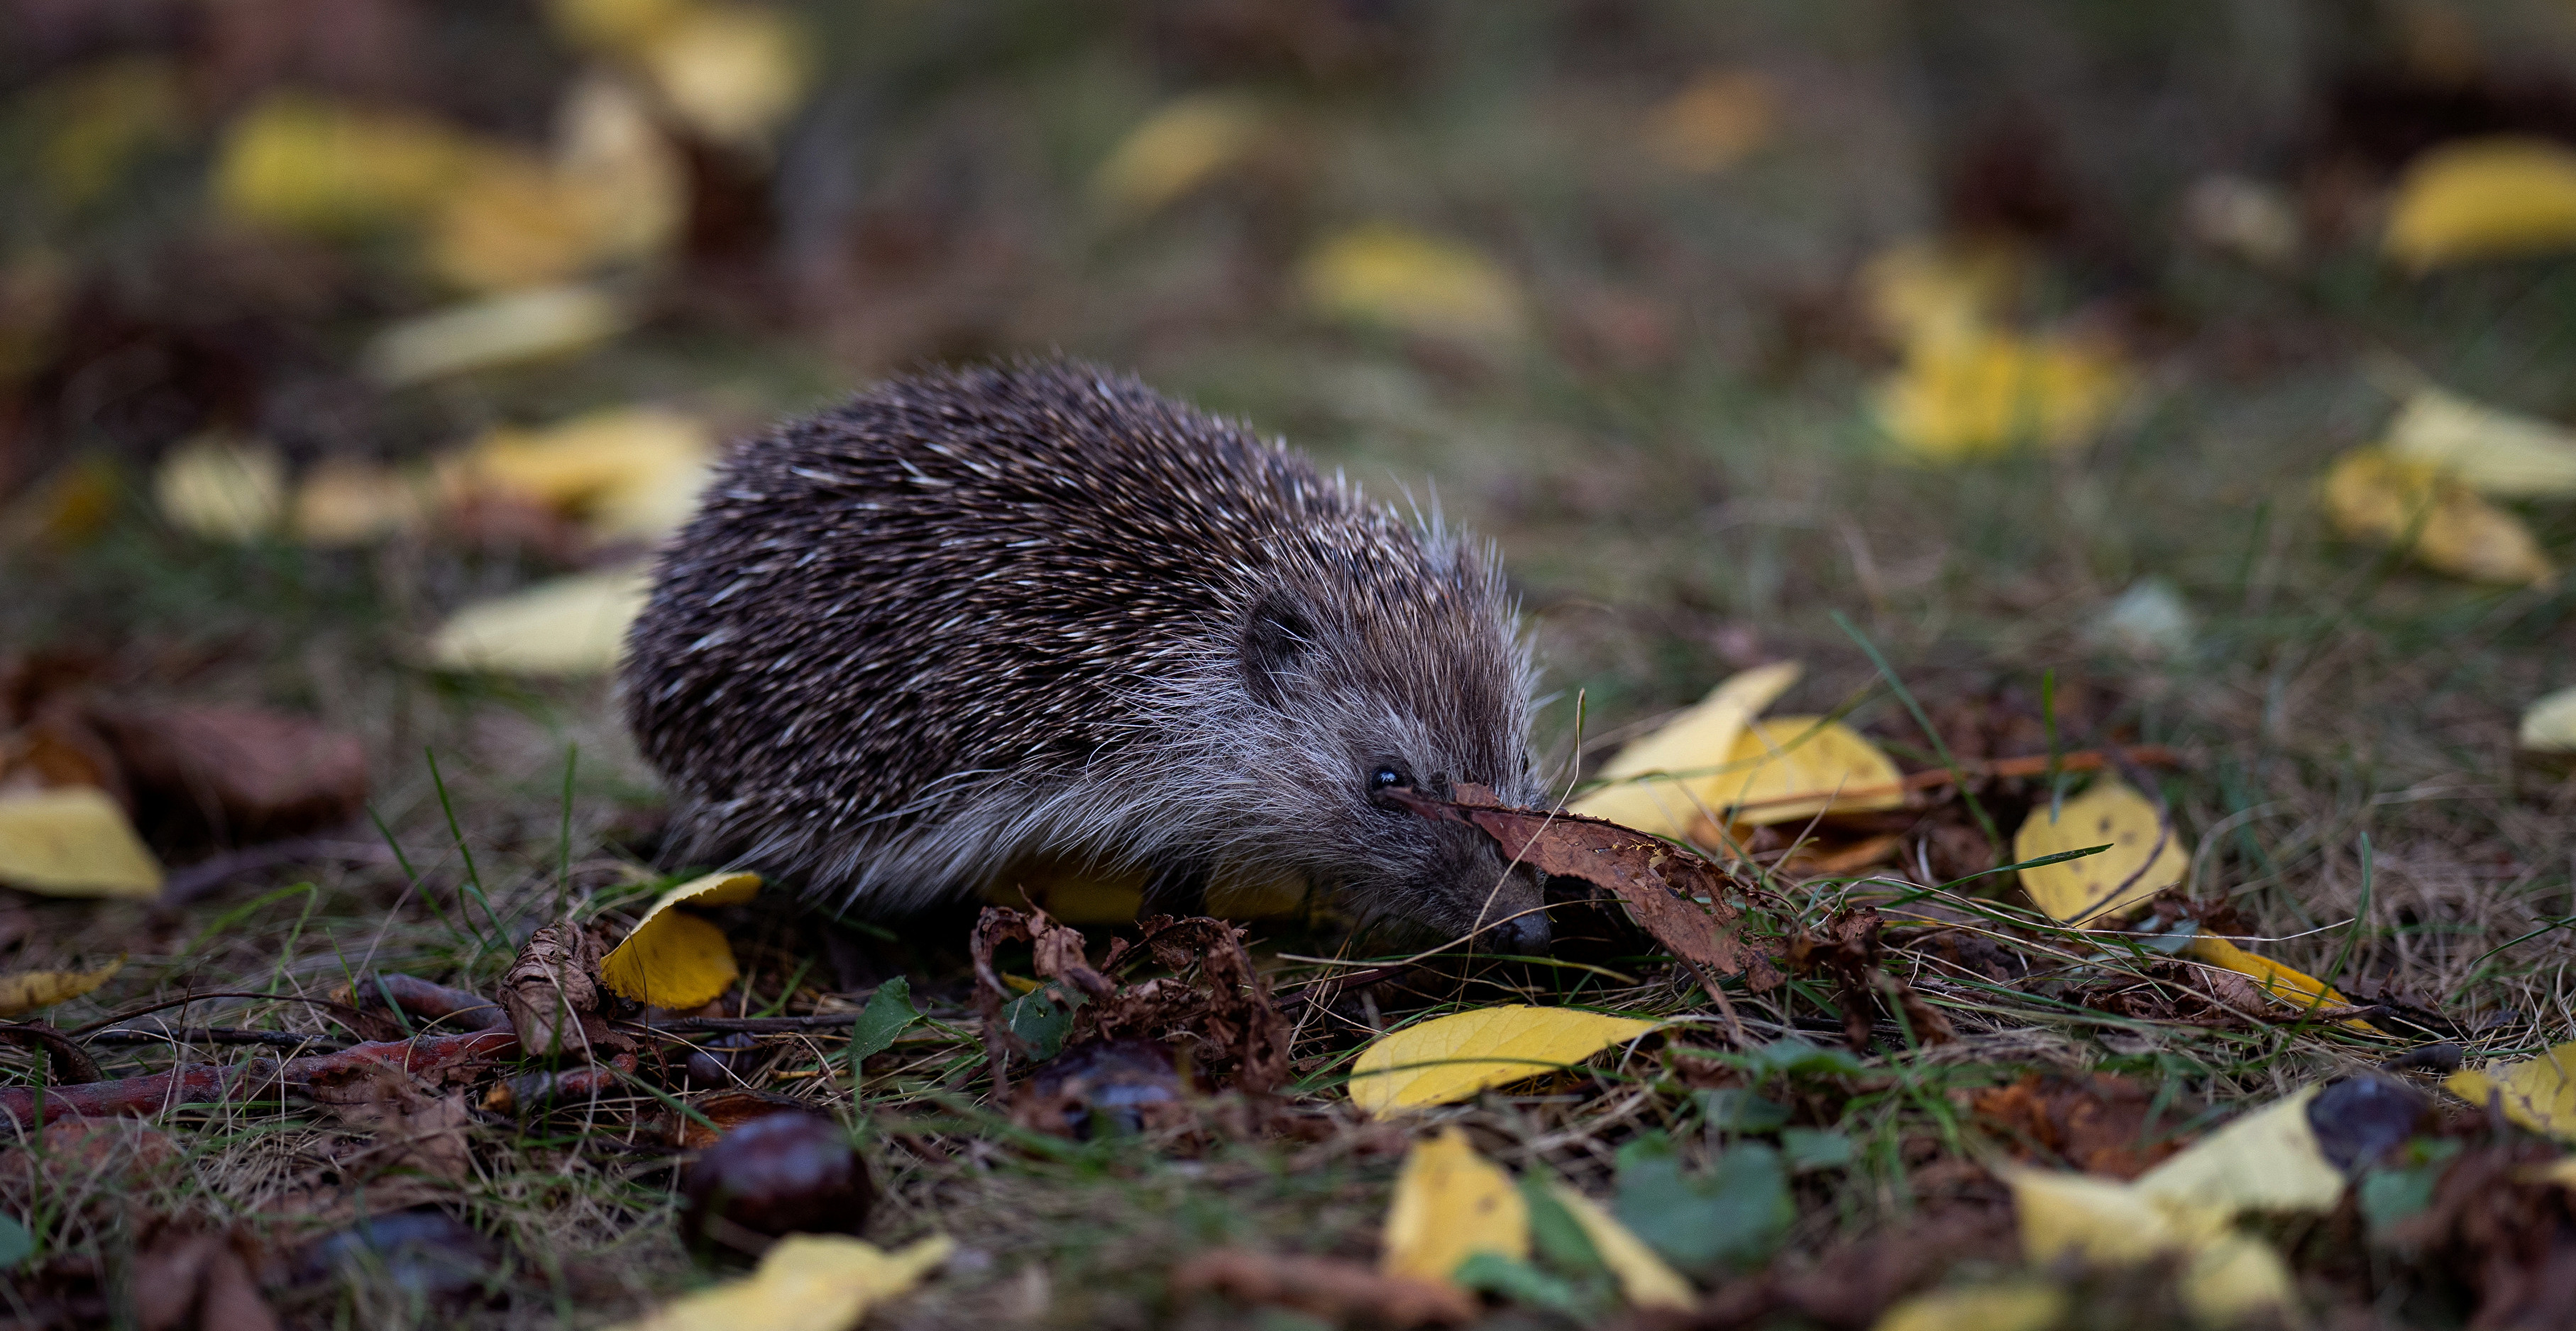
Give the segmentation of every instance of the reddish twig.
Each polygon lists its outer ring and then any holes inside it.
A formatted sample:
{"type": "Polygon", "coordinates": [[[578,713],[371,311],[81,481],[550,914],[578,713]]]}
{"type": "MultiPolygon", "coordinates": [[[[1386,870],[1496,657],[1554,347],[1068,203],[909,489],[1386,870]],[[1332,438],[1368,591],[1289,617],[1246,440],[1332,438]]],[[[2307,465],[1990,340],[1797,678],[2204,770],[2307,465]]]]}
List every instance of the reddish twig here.
{"type": "Polygon", "coordinates": [[[353,980],[349,1000],[362,1014],[389,1006],[407,1015],[433,1022],[445,1022],[463,1030],[488,1030],[506,1027],[509,1018],[497,1004],[481,995],[405,974],[377,973],[353,980]]]}
{"type": "Polygon", "coordinates": [[[427,1073],[517,1052],[516,1034],[504,1029],[362,1044],[340,1051],[279,1061],[255,1058],[238,1065],[184,1064],[156,1074],[63,1087],[0,1089],[0,1115],[25,1133],[62,1117],[147,1116],[178,1104],[245,1101],[276,1090],[295,1091],[318,1079],[363,1072],[368,1063],[383,1064],[414,1073],[427,1073]]]}

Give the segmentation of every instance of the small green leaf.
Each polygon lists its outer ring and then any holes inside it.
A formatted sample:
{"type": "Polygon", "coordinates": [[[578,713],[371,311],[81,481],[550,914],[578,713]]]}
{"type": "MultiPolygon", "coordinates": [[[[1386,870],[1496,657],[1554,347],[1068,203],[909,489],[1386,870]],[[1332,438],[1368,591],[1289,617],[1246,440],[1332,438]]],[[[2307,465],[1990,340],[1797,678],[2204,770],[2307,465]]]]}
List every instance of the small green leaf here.
{"type": "Polygon", "coordinates": [[[1002,1013],[1006,1028],[1026,1046],[1029,1062],[1038,1063],[1051,1059],[1059,1052],[1072,1027],[1074,1010],[1088,999],[1082,992],[1050,983],[1019,997],[1004,1007],[1002,1013]]]}
{"type": "Polygon", "coordinates": [[[1745,1088],[1722,1088],[1700,1092],[1703,1111],[1710,1126],[1721,1132],[1741,1134],[1760,1134],[1778,1130],[1788,1122],[1788,1108],[1745,1088]]]}
{"type": "Polygon", "coordinates": [[[897,1037],[919,1020],[919,1013],[910,1000],[908,978],[898,976],[881,983],[854,1024],[848,1056],[853,1076],[859,1076],[863,1059],[887,1049],[897,1037]]]}
{"type": "Polygon", "coordinates": [[[21,1222],[7,1215],[0,1215],[0,1272],[14,1268],[32,1254],[36,1246],[34,1236],[21,1222]]]}
{"type": "Polygon", "coordinates": [[[1705,1274],[1758,1262],[1772,1250],[1796,1217],[1779,1153],[1765,1143],[1740,1143],[1718,1156],[1706,1174],[1688,1173],[1668,1137],[1657,1131],[1640,1137],[1618,1151],[1617,1217],[1649,1245],[1685,1272],[1705,1274]]]}
{"type": "Polygon", "coordinates": [[[2356,1184],[2355,1199],[2374,1239],[2384,1234],[2387,1229],[2428,1209],[2441,1177],[2462,1147],[2458,1139],[2417,1138],[2391,1154],[2385,1164],[2367,1170],[2356,1184]]]}
{"type": "Polygon", "coordinates": [[[1477,1251],[1460,1263],[1451,1277],[1460,1285],[1473,1290],[1495,1294],[1526,1306],[1549,1310],[1580,1318],[1590,1311],[1589,1302],[1574,1285],[1545,1273],[1527,1263],[1489,1251],[1477,1251]]]}
{"type": "Polygon", "coordinates": [[[1535,1249],[1551,1268],[1582,1275],[1600,1275],[1608,1273],[1589,1236],[1548,1185],[1544,1170],[1533,1170],[1521,1176],[1519,1187],[1527,1209],[1531,1236],[1535,1249]]]}
{"type": "Polygon", "coordinates": [[[1781,1146],[1792,1173],[1803,1173],[1813,1170],[1848,1166],[1855,1157],[1855,1149],[1850,1139],[1841,1132],[1827,1129],[1789,1128],[1781,1132],[1781,1146]]]}
{"type": "Polygon", "coordinates": [[[1757,1075],[1784,1074],[1794,1077],[1854,1075],[1863,1070],[1857,1057],[1845,1049],[1822,1047],[1792,1036],[1770,1043],[1751,1055],[1747,1065],[1757,1075]]]}

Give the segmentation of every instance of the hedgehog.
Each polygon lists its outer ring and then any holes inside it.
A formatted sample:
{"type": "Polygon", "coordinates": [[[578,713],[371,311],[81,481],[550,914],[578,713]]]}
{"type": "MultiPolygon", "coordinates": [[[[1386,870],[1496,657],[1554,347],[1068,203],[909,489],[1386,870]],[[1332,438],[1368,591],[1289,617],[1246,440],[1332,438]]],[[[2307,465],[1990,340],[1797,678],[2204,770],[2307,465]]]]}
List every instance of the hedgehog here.
{"type": "Polygon", "coordinates": [[[1508,862],[1481,831],[1405,812],[1395,789],[1445,797],[1473,782],[1520,806],[1543,793],[1528,747],[1534,668],[1495,551],[1426,514],[1398,515],[1290,449],[1099,367],[1057,359],[900,377],[730,449],[688,523],[660,552],[649,602],[630,631],[620,681],[627,724],[674,794],[669,853],[682,862],[740,864],[793,884],[804,898],[859,916],[893,916],[989,890],[1033,862],[1145,875],[1148,909],[1192,914],[1214,883],[1287,879],[1333,894],[1361,919],[1471,937],[1486,951],[1541,952],[1550,943],[1539,873],[1508,862]]]}

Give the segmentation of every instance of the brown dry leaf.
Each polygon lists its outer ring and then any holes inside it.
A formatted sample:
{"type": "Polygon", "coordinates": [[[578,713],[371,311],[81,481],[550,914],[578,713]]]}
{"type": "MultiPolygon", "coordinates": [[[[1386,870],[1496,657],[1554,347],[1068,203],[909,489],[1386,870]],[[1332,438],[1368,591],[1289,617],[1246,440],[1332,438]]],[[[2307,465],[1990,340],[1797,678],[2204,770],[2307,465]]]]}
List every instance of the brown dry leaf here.
{"type": "Polygon", "coordinates": [[[1699,175],[1724,171],[1766,144],[1772,136],[1778,116],[1779,95],[1775,82],[1764,74],[1737,70],[1717,70],[1704,73],[1650,115],[1646,133],[1647,146],[1656,157],[1675,170],[1699,175]]]}
{"type": "Polygon", "coordinates": [[[127,1280],[134,1296],[135,1324],[139,1331],[177,1331],[186,1326],[198,1331],[277,1331],[281,1324],[262,1296],[240,1243],[223,1235],[166,1228],[137,1252],[127,1280]]]}
{"type": "Polygon", "coordinates": [[[1337,1324],[1358,1320],[1400,1327],[1459,1324],[1474,1319],[1482,1309],[1473,1296],[1449,1284],[1385,1275],[1361,1263],[1326,1257],[1278,1254],[1240,1248],[1218,1248],[1198,1253],[1172,1273],[1174,1294],[1184,1299],[1206,1290],[1246,1304],[1288,1307],[1337,1324]]]}
{"type": "Polygon", "coordinates": [[[306,1090],[315,1102],[333,1108],[342,1123],[375,1136],[378,1142],[357,1161],[344,1162],[344,1169],[357,1164],[370,1174],[393,1168],[409,1168],[438,1179],[461,1183],[471,1173],[471,1153],[465,1130],[472,1117],[463,1091],[442,1091],[401,1068],[376,1059],[357,1059],[312,1077],[306,1090]]]}
{"type": "Polygon", "coordinates": [[[369,788],[365,753],[360,739],[296,715],[257,709],[188,706],[171,708],[96,709],[101,729],[115,749],[149,823],[175,821],[225,840],[265,840],[345,823],[363,812],[369,788]]]}
{"type": "Polygon", "coordinates": [[[976,1002],[986,1021],[988,1048],[999,1072],[1005,1070],[1004,1054],[1021,1052],[1000,1016],[1000,1005],[1017,995],[993,966],[993,950],[1007,941],[1029,941],[1039,977],[1060,981],[1085,999],[1074,1011],[1066,1042],[1130,1039],[1174,1043],[1194,1049],[1193,1067],[1202,1078],[1256,1095],[1268,1093],[1286,1078],[1288,1027],[1244,945],[1244,930],[1211,917],[1152,916],[1142,921],[1137,939],[1113,941],[1099,970],[1089,966],[1081,933],[1044,915],[987,906],[969,942],[977,977],[976,1002]],[[1128,986],[1110,977],[1146,958],[1176,974],[1128,986]]]}
{"type": "Polygon", "coordinates": [[[96,990],[121,970],[125,962],[123,956],[114,961],[86,970],[40,970],[0,973],[0,1018],[12,1018],[61,1003],[96,990]]]}
{"type": "Polygon", "coordinates": [[[0,883],[49,896],[148,900],[158,896],[164,881],[161,866],[135,833],[122,808],[103,791],[84,786],[0,793],[0,883]]]}
{"type": "Polygon", "coordinates": [[[537,1058],[589,1053],[594,1043],[587,1032],[600,1001],[597,975],[605,951],[596,936],[575,922],[569,920],[535,930],[501,981],[499,1001],[512,1020],[522,1051],[537,1058]]]}
{"type": "Polygon", "coordinates": [[[2407,541],[2409,554],[2437,570],[2473,580],[2504,584],[2544,584],[2555,578],[2555,570],[2520,517],[2488,503],[2464,485],[2423,464],[2401,460],[2382,448],[2366,447],[2346,453],[2329,468],[2323,484],[2324,509],[2338,530],[2348,537],[2392,546],[2407,541]]]}
{"type": "Polygon", "coordinates": [[[1483,1251],[1518,1260],[1528,1257],[1530,1242],[1526,1202],[1508,1173],[1480,1156],[1460,1127],[1447,1124],[1430,1140],[1413,1145],[1399,1173],[1385,1224],[1381,1274],[1390,1277],[1449,1284],[1457,1267],[1472,1255],[1483,1251]]]}
{"type": "Polygon", "coordinates": [[[2154,1091],[2117,1075],[2097,1074],[2076,1079],[2030,1072],[2011,1085],[1975,1092],[1970,1104],[1976,1116],[2014,1137],[2016,1154],[2026,1156],[2024,1143],[2063,1158],[2085,1172],[2125,1180],[2133,1179],[2182,1148],[2180,1143],[2153,1128],[2154,1091]]]}
{"type": "Polygon", "coordinates": [[[1606,820],[1570,813],[1513,809],[1491,804],[1492,791],[1462,782],[1460,802],[1441,801],[1400,789],[1383,793],[1394,802],[1422,816],[1468,823],[1493,837],[1508,860],[1591,883],[1616,894],[1639,925],[1676,956],[1721,975],[1743,975],[1756,992],[1766,991],[1781,979],[1772,961],[1742,940],[1741,894],[1719,866],[1656,838],[1606,820]]]}

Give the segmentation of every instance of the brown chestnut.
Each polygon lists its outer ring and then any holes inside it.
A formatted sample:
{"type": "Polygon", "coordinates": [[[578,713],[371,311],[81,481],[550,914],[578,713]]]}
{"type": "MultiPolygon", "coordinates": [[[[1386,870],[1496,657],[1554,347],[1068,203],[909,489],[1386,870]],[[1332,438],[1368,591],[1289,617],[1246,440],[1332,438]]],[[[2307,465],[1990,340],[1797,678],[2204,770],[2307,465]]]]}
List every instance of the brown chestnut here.
{"type": "Polygon", "coordinates": [[[682,1237],[691,1250],[703,1252],[712,1244],[757,1253],[770,1238],[793,1232],[863,1233],[873,1199],[873,1185],[866,1167],[838,1123],[806,1112],[779,1112],[755,1118],[732,1129],[705,1150],[684,1174],[681,1189],[688,1204],[682,1218],[682,1237]]]}

